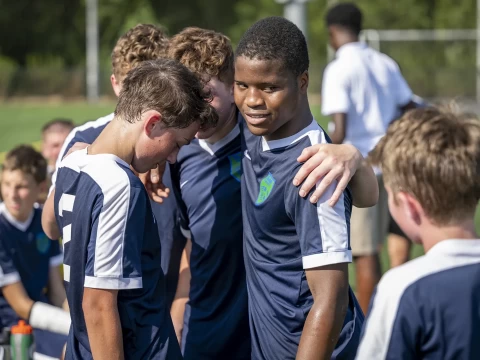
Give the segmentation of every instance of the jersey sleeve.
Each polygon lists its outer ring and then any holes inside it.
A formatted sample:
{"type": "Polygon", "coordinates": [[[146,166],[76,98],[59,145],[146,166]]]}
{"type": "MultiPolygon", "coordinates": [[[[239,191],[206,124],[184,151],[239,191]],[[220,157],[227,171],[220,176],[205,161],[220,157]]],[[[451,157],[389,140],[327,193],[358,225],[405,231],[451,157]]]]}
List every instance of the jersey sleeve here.
{"type": "Polygon", "coordinates": [[[327,66],[324,72],[322,86],[322,107],[321,105],[322,114],[326,116],[338,113],[348,113],[350,106],[349,87],[345,71],[342,71],[340,64],[336,60],[327,66]]]}
{"type": "Polygon", "coordinates": [[[391,360],[412,359],[418,358],[416,351],[418,347],[418,340],[421,335],[421,321],[422,317],[418,310],[418,299],[414,300],[412,297],[404,296],[395,288],[399,283],[393,278],[385,275],[376,290],[374,295],[371,300],[368,315],[364,327],[360,344],[358,350],[356,359],[362,360],[373,359],[387,359],[391,360]]]}
{"type": "Polygon", "coordinates": [[[147,202],[147,197],[142,184],[131,186],[128,179],[124,181],[117,180],[115,184],[105,184],[96,179],[102,189],[102,194],[95,205],[92,228],[87,250],[87,260],[85,270],[85,278],[84,287],[119,290],[142,288],[142,278],[141,255],[144,233],[147,202]]]}
{"type": "Polygon", "coordinates": [[[2,287],[19,282],[21,281],[19,273],[13,262],[13,260],[9,250],[1,238],[1,237],[5,235],[0,232],[0,287],[2,287]]]}
{"type": "Polygon", "coordinates": [[[316,204],[310,203],[309,198],[311,194],[303,198],[298,195],[298,189],[292,185],[287,186],[285,200],[286,208],[287,212],[294,223],[299,238],[302,258],[303,268],[307,269],[339,263],[344,263],[351,262],[352,258],[349,240],[350,196],[348,190],[344,192],[335,206],[331,207],[328,202],[333,194],[337,183],[333,182],[320,198],[316,204]]]}
{"type": "Polygon", "coordinates": [[[50,255],[50,261],[49,263],[51,267],[56,267],[62,264],[63,262],[63,253],[60,248],[60,245],[58,240],[51,240],[51,244],[49,253],[50,255]]]}
{"type": "Polygon", "coordinates": [[[180,165],[181,164],[177,163],[172,166],[170,166],[172,183],[172,186],[176,202],[177,202],[179,218],[180,228],[182,233],[186,238],[191,239],[191,234],[189,226],[189,221],[187,209],[186,205],[183,200],[181,192],[180,181],[181,183],[180,176],[180,165]]]}

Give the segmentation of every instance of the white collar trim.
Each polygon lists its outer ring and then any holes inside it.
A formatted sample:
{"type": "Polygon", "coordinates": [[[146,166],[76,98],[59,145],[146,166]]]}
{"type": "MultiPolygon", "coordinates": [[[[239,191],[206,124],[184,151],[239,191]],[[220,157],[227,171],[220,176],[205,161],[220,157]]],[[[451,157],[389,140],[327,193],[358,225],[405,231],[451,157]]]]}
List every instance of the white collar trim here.
{"type": "Polygon", "coordinates": [[[32,222],[34,215],[34,210],[33,208],[28,218],[25,222],[21,222],[15,219],[7,209],[4,203],[3,203],[1,204],[0,205],[0,214],[3,214],[8,222],[19,230],[23,232],[25,232],[28,228],[32,222]]]}
{"type": "Polygon", "coordinates": [[[450,239],[448,240],[444,240],[438,243],[431,248],[425,256],[429,256],[438,254],[449,255],[461,255],[469,257],[480,257],[480,239],[450,239]]]}
{"type": "Polygon", "coordinates": [[[220,149],[229,143],[239,135],[240,133],[239,125],[237,123],[234,128],[223,138],[212,144],[203,139],[198,139],[198,140],[200,147],[210,154],[212,156],[220,149]]]}
{"type": "Polygon", "coordinates": [[[267,151],[280,148],[284,148],[295,143],[299,141],[303,138],[307,136],[313,131],[318,131],[321,129],[314,118],[311,123],[306,127],[299,132],[293,135],[283,139],[273,140],[269,141],[262,137],[262,150],[267,151]]]}

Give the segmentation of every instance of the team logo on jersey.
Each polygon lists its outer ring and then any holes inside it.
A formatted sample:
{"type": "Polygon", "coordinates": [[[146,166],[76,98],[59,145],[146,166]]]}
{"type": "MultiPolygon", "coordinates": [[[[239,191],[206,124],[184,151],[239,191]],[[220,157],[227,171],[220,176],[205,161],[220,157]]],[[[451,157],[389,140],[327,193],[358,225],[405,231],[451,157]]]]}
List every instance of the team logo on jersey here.
{"type": "Polygon", "coordinates": [[[230,175],[236,179],[239,183],[241,180],[242,171],[241,164],[241,152],[238,152],[228,157],[230,162],[230,175]]]}
{"type": "Polygon", "coordinates": [[[266,177],[261,180],[260,185],[260,189],[258,197],[255,203],[255,205],[259,205],[265,202],[271,193],[274,187],[276,181],[271,173],[269,173],[266,177]]]}
{"type": "Polygon", "coordinates": [[[42,254],[44,254],[48,252],[50,248],[51,244],[51,240],[44,234],[46,233],[40,232],[42,233],[38,233],[36,237],[36,242],[37,250],[42,254]]]}

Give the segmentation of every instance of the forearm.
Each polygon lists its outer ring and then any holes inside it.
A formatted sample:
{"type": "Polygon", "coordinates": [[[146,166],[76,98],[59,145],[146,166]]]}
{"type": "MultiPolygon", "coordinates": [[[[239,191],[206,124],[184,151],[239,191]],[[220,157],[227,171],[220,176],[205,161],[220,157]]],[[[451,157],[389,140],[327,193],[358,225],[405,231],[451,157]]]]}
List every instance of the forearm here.
{"type": "Polygon", "coordinates": [[[329,136],[333,144],[342,144],[344,140],[345,135],[340,130],[336,129],[334,131],[329,134],[329,136]]]}
{"type": "Polygon", "coordinates": [[[49,273],[48,296],[49,300],[51,304],[58,307],[62,307],[66,299],[66,295],[65,291],[60,274],[60,270],[59,267],[51,267],[49,273]]]}
{"type": "Polygon", "coordinates": [[[190,240],[187,240],[187,244],[182,254],[178,284],[177,289],[174,300],[172,304],[171,310],[171,314],[172,320],[177,338],[180,343],[181,337],[183,329],[184,318],[185,308],[188,301],[189,297],[191,274],[189,264],[190,251],[191,245],[190,240]]]}
{"type": "MultiPolygon", "coordinates": [[[[361,163],[357,171],[350,181],[349,186],[352,192],[353,198],[353,205],[360,208],[365,207],[369,207],[373,206],[377,203],[379,195],[378,182],[375,174],[372,167],[366,160],[362,158],[361,163]]],[[[360,152],[359,154],[360,158],[361,156],[360,152]]]]}
{"type": "Polygon", "coordinates": [[[315,301],[308,315],[304,326],[296,358],[300,360],[325,360],[330,359],[338,339],[345,317],[348,305],[348,296],[346,301],[340,301],[322,304],[315,301]]]}
{"type": "Polygon", "coordinates": [[[99,308],[93,307],[89,309],[84,309],[84,313],[88,336],[93,358],[96,360],[124,360],[123,341],[121,325],[117,308],[99,308]]]}
{"type": "Polygon", "coordinates": [[[42,212],[42,227],[46,235],[51,239],[55,240],[60,238],[61,234],[59,230],[58,226],[56,222],[54,208],[54,200],[55,190],[53,190],[44,205],[42,212]]]}

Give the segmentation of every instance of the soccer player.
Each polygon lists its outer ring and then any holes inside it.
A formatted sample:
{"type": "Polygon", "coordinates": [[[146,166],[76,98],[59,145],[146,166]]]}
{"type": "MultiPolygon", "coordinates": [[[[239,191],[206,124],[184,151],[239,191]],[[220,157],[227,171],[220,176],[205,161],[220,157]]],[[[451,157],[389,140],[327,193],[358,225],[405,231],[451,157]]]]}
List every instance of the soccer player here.
{"type": "MultiPolygon", "coordinates": [[[[356,5],[349,3],[341,3],[331,8],[328,12],[326,18],[331,45],[336,52],[336,59],[325,68],[322,89],[322,114],[333,117],[334,129],[330,134],[333,143],[339,144],[343,143],[352,144],[359,149],[365,157],[384,134],[389,123],[397,118],[398,108],[402,112],[413,107],[412,94],[397,65],[391,58],[370,48],[366,44],[359,42],[359,34],[362,28],[362,14],[356,5]]],[[[362,309],[366,312],[373,291],[381,276],[381,271],[378,253],[386,237],[389,219],[387,205],[387,197],[383,184],[380,170],[375,168],[379,185],[379,200],[376,206],[366,209],[353,208],[351,226],[352,241],[351,245],[354,258],[356,278],[356,289],[362,309]]]]}
{"type": "MultiPolygon", "coordinates": [[[[173,189],[182,212],[182,227],[191,240],[186,255],[190,260],[191,284],[179,284],[178,295],[172,306],[172,318],[182,345],[182,351],[185,359],[250,359],[251,352],[248,319],[247,293],[243,255],[243,237],[240,190],[241,168],[241,139],[237,119],[238,114],[233,98],[233,51],[229,38],[214,31],[190,27],[176,35],[170,40],[169,56],[182,62],[206,82],[206,87],[211,90],[213,97],[212,103],[219,116],[218,125],[214,128],[198,132],[194,141],[180,150],[177,162],[172,168],[173,189]],[[183,290],[187,296],[180,296],[183,290]]],[[[184,279],[186,274],[180,274],[180,280],[184,279]]]]}
{"type": "Polygon", "coordinates": [[[60,308],[65,304],[65,293],[59,269],[63,259],[58,242],[48,239],[41,227],[41,209],[33,207],[40,192],[46,189],[47,164],[42,155],[29,146],[18,146],[8,153],[2,166],[1,193],[4,202],[0,206],[0,329],[7,328],[17,324],[20,319],[27,320],[34,329],[36,353],[51,358],[60,358],[70,325],[69,313],[60,308]]]}
{"type": "Polygon", "coordinates": [[[193,73],[175,60],[160,59],[143,62],[129,72],[122,85],[114,118],[87,149],[74,152],[63,160],[59,167],[54,198],[56,218],[63,235],[64,249],[64,276],[72,320],[72,330],[69,334],[66,359],[180,359],[181,355],[170,317],[164,289],[164,277],[160,262],[161,248],[157,227],[145,187],[130,168],[139,173],[143,173],[156,166],[161,161],[175,162],[179,148],[190,142],[199,128],[215,124],[218,116],[208,102],[209,95],[193,73]]]}
{"type": "Polygon", "coordinates": [[[68,119],[54,119],[44,125],[42,129],[42,154],[48,163],[48,175],[51,176],[55,170],[55,165],[61,149],[66,138],[74,127],[73,122],[68,119]]]}
{"type": "MultiPolygon", "coordinates": [[[[162,29],[153,25],[145,24],[140,24],[127,31],[117,42],[111,54],[112,66],[111,85],[117,97],[121,90],[123,81],[129,71],[145,60],[154,60],[165,56],[169,40],[162,29]]],[[[174,198],[163,198],[162,205],[152,201],[152,207],[156,218],[162,246],[162,267],[166,276],[168,303],[171,304],[177,287],[178,271],[181,253],[186,240],[181,233],[178,221],[178,210],[174,198]]],[[[74,129],[67,138],[58,157],[57,164],[59,164],[65,155],[76,142],[92,143],[113,118],[113,113],[106,116],[87,123],[74,129]]],[[[55,228],[56,226],[53,210],[44,209],[44,224],[48,223],[55,228]]],[[[163,175],[163,182],[167,187],[171,187],[170,168],[167,166],[163,175]]],[[[52,180],[53,184],[51,190],[55,187],[56,175],[52,180]]]]}
{"type": "MultiPolygon", "coordinates": [[[[169,56],[182,62],[206,82],[207,88],[211,90],[214,98],[212,104],[219,115],[217,128],[198,132],[194,141],[180,150],[177,163],[173,166],[172,177],[175,194],[182,210],[183,227],[192,240],[187,245],[176,298],[172,306],[172,318],[178,336],[181,340],[184,359],[251,359],[251,354],[248,324],[247,293],[243,255],[243,233],[241,209],[241,142],[242,136],[238,123],[238,111],[233,100],[234,58],[231,43],[227,37],[214,31],[197,28],[186,28],[170,40],[169,56]],[[190,259],[190,270],[187,264],[190,259]]],[[[376,185],[376,180],[371,171],[372,177],[363,177],[364,182],[373,181],[376,185]]]]}
{"type": "Polygon", "coordinates": [[[390,126],[386,134],[370,154],[373,163],[381,167],[383,171],[391,213],[402,229],[412,241],[423,245],[426,255],[390,270],[382,278],[373,297],[361,344],[358,351],[358,359],[480,359],[480,240],[475,230],[474,216],[476,207],[480,199],[480,124],[477,119],[468,119],[451,112],[432,108],[411,110],[390,126]]]}
{"type": "MultiPolygon", "coordinates": [[[[252,340],[252,359],[353,359],[359,340],[359,334],[363,321],[363,314],[348,283],[348,264],[352,259],[349,241],[349,222],[352,200],[351,192],[347,189],[333,207],[328,202],[335,186],[334,181],[315,204],[299,196],[292,182],[295,172],[300,166],[297,159],[304,149],[314,144],[330,142],[327,136],[311,115],[307,96],[309,59],[306,42],[302,33],[292,22],[280,17],[270,17],[259,21],[249,28],[240,41],[235,56],[235,102],[246,122],[241,124],[245,135],[243,164],[242,197],[246,273],[249,301],[250,324],[252,340]]],[[[375,181],[371,189],[377,189],[375,181]]]]}

